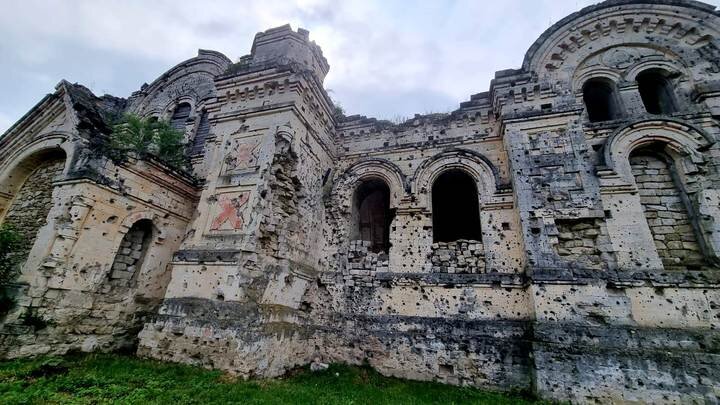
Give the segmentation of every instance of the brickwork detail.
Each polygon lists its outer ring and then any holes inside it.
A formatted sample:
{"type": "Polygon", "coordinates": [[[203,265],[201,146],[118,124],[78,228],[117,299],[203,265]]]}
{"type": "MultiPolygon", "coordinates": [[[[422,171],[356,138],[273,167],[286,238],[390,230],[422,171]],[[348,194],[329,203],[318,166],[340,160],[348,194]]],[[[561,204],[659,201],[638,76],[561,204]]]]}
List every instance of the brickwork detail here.
{"type": "Polygon", "coordinates": [[[479,241],[461,239],[453,242],[441,242],[433,243],[430,258],[432,265],[432,272],[437,273],[467,273],[476,274],[485,272],[485,256],[483,244],[479,241]]]}
{"type": "Polygon", "coordinates": [[[134,224],[125,236],[122,241],[111,268],[110,279],[125,283],[130,282],[135,274],[141,269],[142,262],[152,235],[152,224],[145,221],[140,221],[134,224]]]}
{"type": "Polygon", "coordinates": [[[53,204],[52,195],[53,191],[52,182],[62,173],[64,166],[64,160],[57,160],[44,163],[33,171],[20,188],[7,212],[3,222],[15,228],[22,236],[24,241],[23,250],[18,253],[25,257],[34,244],[38,230],[47,223],[47,216],[53,204]]]}
{"type": "Polygon", "coordinates": [[[658,252],[666,269],[694,267],[702,266],[704,260],[691,223],[685,203],[674,180],[669,166],[662,158],[648,154],[635,154],[630,159],[633,173],[640,195],[640,200],[658,252]]]}
{"type": "Polygon", "coordinates": [[[556,246],[556,250],[559,256],[574,263],[574,264],[590,268],[601,269],[605,266],[601,253],[597,245],[601,230],[600,229],[599,220],[589,219],[580,219],[578,220],[556,220],[556,224],[558,229],[558,243],[556,246]]]}
{"type": "Polygon", "coordinates": [[[368,241],[357,240],[350,242],[347,258],[347,268],[343,273],[344,284],[349,287],[372,287],[374,284],[374,277],[377,272],[389,272],[389,267],[388,254],[383,252],[375,253],[370,250],[372,243],[368,241]]]}

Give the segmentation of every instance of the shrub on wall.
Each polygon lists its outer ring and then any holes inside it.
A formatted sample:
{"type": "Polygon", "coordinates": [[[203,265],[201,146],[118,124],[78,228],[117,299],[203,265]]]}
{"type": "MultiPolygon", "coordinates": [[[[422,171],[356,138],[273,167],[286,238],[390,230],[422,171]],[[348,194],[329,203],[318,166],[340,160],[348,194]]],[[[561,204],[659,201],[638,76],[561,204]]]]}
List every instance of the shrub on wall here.
{"type": "Polygon", "coordinates": [[[0,286],[8,284],[15,277],[17,266],[22,259],[18,253],[20,249],[23,239],[21,235],[14,228],[6,224],[0,225],[0,286]]]}
{"type": "Polygon", "coordinates": [[[13,281],[17,274],[17,267],[22,259],[19,253],[23,239],[21,235],[13,228],[6,224],[0,225],[0,317],[2,317],[10,311],[14,305],[14,300],[8,290],[8,284],[13,281]]]}
{"type": "Polygon", "coordinates": [[[117,158],[132,153],[141,158],[152,156],[175,168],[185,168],[186,160],[184,152],[183,133],[171,127],[168,121],[143,118],[127,113],[118,124],[114,125],[110,140],[112,156],[117,158]]]}

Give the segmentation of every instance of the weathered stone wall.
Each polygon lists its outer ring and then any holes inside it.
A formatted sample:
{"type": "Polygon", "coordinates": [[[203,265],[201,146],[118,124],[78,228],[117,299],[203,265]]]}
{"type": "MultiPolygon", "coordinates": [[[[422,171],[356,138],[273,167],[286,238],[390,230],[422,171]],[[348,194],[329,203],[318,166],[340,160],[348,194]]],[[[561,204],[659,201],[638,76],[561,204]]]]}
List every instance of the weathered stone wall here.
{"type": "MultiPolygon", "coordinates": [[[[177,249],[192,211],[194,186],[165,167],[149,162],[129,162],[122,167],[106,162],[105,170],[101,174],[108,184],[99,185],[90,180],[55,177],[55,187],[50,189],[52,198],[48,202],[51,207],[47,216],[47,225],[40,231],[33,251],[38,252],[39,266],[26,261],[16,285],[11,286],[15,296],[15,306],[2,320],[0,327],[0,352],[5,358],[49,353],[60,354],[72,350],[112,350],[132,348],[137,344],[138,334],[147,316],[155,312],[169,280],[167,264],[173,251],[177,249]],[[139,222],[152,225],[152,237],[145,240],[143,261],[136,261],[136,249],[122,244],[136,237],[133,226],[139,222]],[[118,269],[113,270],[113,263],[134,261],[135,268],[130,281],[126,270],[120,278],[118,269]]],[[[71,164],[70,174],[76,169],[71,164]]]]}
{"type": "Polygon", "coordinates": [[[22,250],[18,254],[25,257],[34,244],[39,229],[47,223],[47,217],[53,204],[52,195],[54,189],[52,182],[63,172],[65,161],[61,159],[43,163],[32,172],[15,195],[13,200],[3,218],[1,222],[14,228],[23,238],[22,250]]]}
{"type": "Polygon", "coordinates": [[[438,242],[433,244],[432,248],[432,252],[430,260],[432,264],[432,272],[451,273],[483,273],[485,270],[484,249],[482,244],[478,241],[460,239],[454,242],[438,242]]]}
{"type": "Polygon", "coordinates": [[[660,158],[649,154],[639,154],[631,156],[630,161],[633,175],[640,194],[640,201],[658,252],[665,268],[671,269],[679,265],[697,268],[703,264],[704,260],[691,223],[684,200],[673,179],[673,175],[667,163],[660,158]]]}
{"type": "Polygon", "coordinates": [[[557,255],[564,259],[575,263],[578,267],[598,269],[598,270],[606,268],[606,264],[598,247],[598,238],[601,237],[601,221],[596,219],[584,219],[580,220],[555,220],[558,231],[556,249],[557,255]]]}
{"type": "Polygon", "coordinates": [[[43,148],[62,146],[72,163],[65,179],[55,185],[53,206],[22,271],[17,310],[9,315],[2,328],[4,357],[80,349],[109,350],[137,343],[138,355],[223,369],[244,376],[276,376],[311,361],[368,362],[383,373],[409,378],[505,389],[531,389],[548,398],[578,402],[714,403],[718,400],[717,326],[720,315],[720,156],[719,135],[720,18],[712,8],[697,2],[612,0],[585,9],[556,23],[531,46],[520,69],[497,72],[488,92],[476,94],[450,114],[418,115],[400,124],[338,114],[321,85],[329,66],[306,31],[280,27],[258,34],[252,52],[234,64],[219,54],[204,50],[130,97],[125,110],[166,117],[182,102],[192,106],[185,130],[191,143],[204,116],[202,140],[190,146],[194,170],[203,182],[197,189],[184,175],[145,161],[116,166],[89,151],[88,127],[103,130],[66,83],[26,122],[0,141],[0,172],[0,207],[7,207],[21,184],[2,176],[19,161],[40,161],[22,153],[33,125],[46,127],[38,136],[49,136],[57,128],[83,139],[47,140],[43,148]],[[479,213],[478,239],[434,243],[433,184],[448,171],[461,172],[474,182],[479,213]],[[358,230],[357,190],[368,181],[388,187],[389,208],[378,217],[389,218],[389,244],[374,252],[358,230]],[[665,71],[675,109],[654,115],[644,104],[637,78],[643,71],[665,71]],[[591,121],[583,89],[592,80],[605,82],[612,91],[612,117],[591,121]],[[144,257],[140,233],[133,230],[140,221],[152,221],[152,235],[144,257]],[[50,322],[34,331],[22,317],[50,322]],[[651,147],[667,160],[663,163],[642,153],[651,147]]]}

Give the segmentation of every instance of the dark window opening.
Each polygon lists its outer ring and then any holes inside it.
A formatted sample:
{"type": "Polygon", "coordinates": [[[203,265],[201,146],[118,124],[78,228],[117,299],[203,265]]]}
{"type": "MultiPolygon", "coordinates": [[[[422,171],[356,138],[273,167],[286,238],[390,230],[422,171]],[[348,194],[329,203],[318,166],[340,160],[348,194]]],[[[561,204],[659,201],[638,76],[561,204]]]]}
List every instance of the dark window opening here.
{"type": "Polygon", "coordinates": [[[440,175],[435,181],[432,188],[432,205],[433,233],[435,242],[452,242],[460,239],[481,240],[480,214],[477,189],[474,179],[466,173],[460,170],[450,170],[440,175]]]}
{"type": "Polygon", "coordinates": [[[170,122],[171,127],[176,130],[180,131],[184,133],[186,124],[191,112],[191,108],[190,104],[186,103],[180,103],[175,109],[172,115],[170,122]]]}
{"type": "Polygon", "coordinates": [[[597,122],[615,119],[620,117],[620,109],[614,83],[603,79],[590,79],[583,87],[583,99],[591,122],[597,122]]]}
{"type": "Polygon", "coordinates": [[[137,278],[149,247],[152,236],[153,227],[152,220],[144,219],[134,223],[122,240],[112,266],[111,272],[109,276],[111,280],[118,280],[123,284],[129,283],[137,278]]]}
{"type": "Polygon", "coordinates": [[[653,69],[644,71],[637,76],[637,81],[641,97],[647,112],[651,114],[669,114],[676,111],[676,106],[674,94],[670,82],[662,70],[653,69]]]}
{"type": "Polygon", "coordinates": [[[376,253],[381,252],[387,252],[390,246],[389,239],[389,230],[393,215],[390,209],[390,189],[384,181],[377,179],[364,181],[358,188],[355,193],[356,239],[371,242],[370,250],[376,253]]]}
{"type": "Polygon", "coordinates": [[[200,117],[200,120],[195,136],[191,145],[191,150],[190,152],[191,156],[203,154],[207,138],[209,134],[210,129],[210,125],[207,111],[203,111],[200,117]]]}

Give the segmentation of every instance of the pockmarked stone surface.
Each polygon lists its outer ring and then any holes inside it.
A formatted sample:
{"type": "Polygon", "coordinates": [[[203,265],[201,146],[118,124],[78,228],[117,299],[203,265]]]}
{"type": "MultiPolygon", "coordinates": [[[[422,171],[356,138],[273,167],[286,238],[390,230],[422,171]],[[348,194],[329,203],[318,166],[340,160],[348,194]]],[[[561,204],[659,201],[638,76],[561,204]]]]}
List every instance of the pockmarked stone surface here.
{"type": "Polygon", "coordinates": [[[219,369],[244,377],[275,377],[297,366],[338,362],[370,365],[386,375],[505,390],[526,388],[545,398],[578,403],[718,403],[720,392],[720,12],[702,2],[669,0],[609,0],[578,11],[557,22],[531,44],[521,66],[497,72],[487,91],[473,94],[450,114],[417,115],[399,123],[341,113],[322,86],[330,65],[306,30],[281,26],[256,34],[250,54],[233,61],[218,52],[203,50],[125,98],[94,95],[85,87],[63,81],[0,138],[0,222],[15,226],[27,240],[17,278],[2,288],[15,302],[0,315],[0,357],[5,358],[84,351],[132,350],[140,356],[219,369]],[[178,171],[153,158],[114,160],[103,153],[114,119],[126,113],[166,119],[186,136],[188,167],[178,171]]]}

